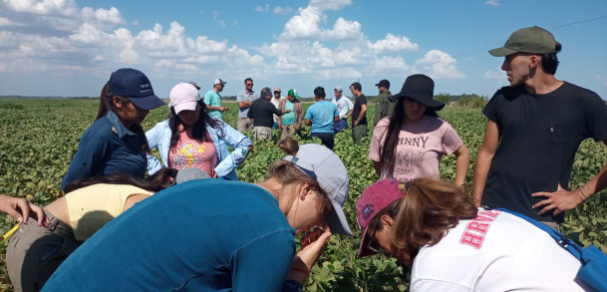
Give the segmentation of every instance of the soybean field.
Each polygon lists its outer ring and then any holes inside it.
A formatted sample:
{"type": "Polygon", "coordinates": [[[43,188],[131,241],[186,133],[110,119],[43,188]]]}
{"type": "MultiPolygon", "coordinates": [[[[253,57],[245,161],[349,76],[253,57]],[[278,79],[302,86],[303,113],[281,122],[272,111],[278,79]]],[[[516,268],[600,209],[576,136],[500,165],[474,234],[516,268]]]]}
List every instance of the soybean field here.
{"type": "MultiPolygon", "coordinates": [[[[0,194],[23,197],[39,205],[46,205],[61,196],[60,184],[77,149],[80,137],[96,116],[99,102],[95,100],[52,100],[0,99],[0,194]]],[[[334,152],[340,156],[347,169],[350,180],[350,197],[344,208],[354,233],[353,237],[333,236],[327,250],[311,273],[305,291],[407,291],[407,273],[392,260],[380,255],[362,259],[356,259],[361,232],[356,224],[355,202],[364,189],[378,179],[371,160],[367,157],[372,129],[371,125],[361,145],[354,145],[350,130],[346,130],[336,136],[334,152]]],[[[562,226],[565,233],[586,246],[592,244],[607,253],[607,196],[603,193],[592,198],[576,209],[566,213],[566,221],[562,226]]],[[[472,186],[474,164],[477,152],[482,142],[486,119],[479,109],[447,108],[438,113],[457,130],[471,152],[471,166],[468,172],[467,183],[472,186]]],[[[281,134],[275,129],[272,141],[254,142],[254,150],[237,171],[240,180],[247,182],[258,182],[264,179],[269,164],[285,155],[275,146],[281,134]]],[[[607,162],[607,149],[603,144],[588,140],[583,142],[575,158],[570,187],[574,188],[584,183],[597,174],[607,162]]],[[[0,291],[13,291],[5,266],[6,241],[0,245],[0,291]]],[[[143,123],[144,129],[149,129],[168,116],[168,107],[162,107],[151,112],[143,123]]],[[[443,157],[440,168],[444,180],[453,181],[455,176],[455,156],[443,157]]],[[[236,128],[237,108],[236,103],[229,103],[230,110],[224,114],[224,120],[236,128]]],[[[0,231],[3,235],[17,223],[9,216],[0,215],[0,231]]],[[[308,139],[310,127],[304,127],[297,137],[301,144],[308,139]]],[[[374,106],[369,103],[368,120],[373,121],[374,106]]],[[[318,139],[309,142],[321,144],[318,139]]],[[[303,104],[306,109],[310,104],[303,104]]]]}

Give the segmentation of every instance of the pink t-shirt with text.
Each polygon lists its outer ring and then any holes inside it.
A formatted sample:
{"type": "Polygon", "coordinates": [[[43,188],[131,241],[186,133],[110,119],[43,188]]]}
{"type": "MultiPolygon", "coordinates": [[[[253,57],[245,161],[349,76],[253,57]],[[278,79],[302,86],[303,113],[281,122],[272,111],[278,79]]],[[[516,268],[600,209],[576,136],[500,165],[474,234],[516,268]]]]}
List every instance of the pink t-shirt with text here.
{"type": "Polygon", "coordinates": [[[176,146],[172,147],[169,152],[169,167],[179,170],[189,168],[198,168],[208,173],[212,178],[215,174],[214,168],[218,165],[218,156],[215,146],[210,137],[208,137],[209,142],[198,142],[192,135],[192,129],[190,128],[180,133],[179,141],[176,146]]]}
{"type": "MultiPolygon", "coordinates": [[[[419,177],[429,177],[440,178],[439,165],[442,155],[450,155],[459,149],[462,145],[463,141],[449,123],[437,117],[425,116],[421,121],[411,125],[403,125],[399,134],[399,138],[396,155],[394,170],[383,169],[382,174],[380,179],[396,179],[402,182],[407,182],[419,177]]],[[[369,152],[369,158],[374,161],[379,162],[380,156],[385,140],[386,133],[389,125],[390,116],[382,119],[374,129],[369,152]]]]}

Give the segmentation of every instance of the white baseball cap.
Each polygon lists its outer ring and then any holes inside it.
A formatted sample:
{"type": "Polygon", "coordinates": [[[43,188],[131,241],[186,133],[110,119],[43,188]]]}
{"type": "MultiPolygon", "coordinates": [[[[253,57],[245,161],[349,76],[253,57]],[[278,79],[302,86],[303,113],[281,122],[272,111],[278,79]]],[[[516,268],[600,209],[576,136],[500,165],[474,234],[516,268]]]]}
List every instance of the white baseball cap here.
{"type": "Polygon", "coordinates": [[[197,104],[199,100],[198,91],[194,86],[188,83],[179,83],[173,87],[170,93],[170,104],[175,110],[176,115],[181,111],[188,110],[192,111],[196,109],[197,104]]]}
{"type": "Polygon", "coordinates": [[[227,84],[227,82],[226,82],[219,78],[220,79],[215,79],[213,85],[222,84],[227,84]]]}

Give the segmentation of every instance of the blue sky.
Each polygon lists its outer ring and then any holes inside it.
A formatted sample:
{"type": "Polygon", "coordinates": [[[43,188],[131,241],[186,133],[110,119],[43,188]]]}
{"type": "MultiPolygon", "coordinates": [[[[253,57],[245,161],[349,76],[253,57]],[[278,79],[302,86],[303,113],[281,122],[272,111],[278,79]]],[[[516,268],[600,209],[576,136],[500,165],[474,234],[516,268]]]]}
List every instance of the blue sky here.
{"type": "Polygon", "coordinates": [[[392,92],[398,92],[408,74],[423,73],[432,76],[436,84],[435,92],[491,94],[507,83],[505,76],[499,69],[503,59],[491,57],[486,50],[501,45],[515,29],[536,25],[549,29],[563,45],[557,77],[592,90],[607,100],[607,19],[559,28],[554,27],[607,15],[607,0],[559,1],[398,1],[376,0],[240,1],[218,0],[139,1],[43,0],[2,0],[0,4],[0,94],[84,96],[96,96],[112,71],[124,67],[138,68],[149,76],[157,95],[166,97],[172,86],[181,81],[196,81],[205,91],[211,88],[212,79],[219,77],[228,81],[223,95],[233,95],[244,88],[243,81],[247,76],[255,79],[255,88],[280,86],[284,91],[295,87],[302,96],[311,96],[315,86],[324,86],[328,91],[338,84],[346,88],[354,81],[360,80],[367,95],[375,94],[377,89],[372,85],[384,77],[392,82],[392,92]]]}

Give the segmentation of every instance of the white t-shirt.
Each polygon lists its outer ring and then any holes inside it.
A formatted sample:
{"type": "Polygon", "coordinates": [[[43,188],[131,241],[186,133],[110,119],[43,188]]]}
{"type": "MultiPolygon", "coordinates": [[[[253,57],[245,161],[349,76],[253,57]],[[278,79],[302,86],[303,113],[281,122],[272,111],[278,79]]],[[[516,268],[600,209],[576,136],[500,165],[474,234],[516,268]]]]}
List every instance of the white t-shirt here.
{"type": "MultiPolygon", "coordinates": [[[[275,100],[277,99],[273,96],[270,101],[271,101],[272,104],[278,109],[279,104],[280,100],[284,99],[286,97],[282,96],[281,96],[279,100],[275,100]]],[[[274,122],[277,122],[277,116],[275,115],[273,116],[274,122]]]]}
{"type": "Polygon", "coordinates": [[[339,100],[339,102],[335,97],[332,101],[337,107],[339,114],[339,118],[342,119],[345,117],[350,110],[353,110],[354,106],[350,99],[345,96],[342,96],[339,100]]]}
{"type": "Polygon", "coordinates": [[[596,291],[580,281],[576,284],[576,274],[581,265],[579,261],[567,251],[560,247],[550,235],[517,216],[495,210],[485,210],[480,208],[478,217],[473,220],[461,220],[455,228],[449,230],[448,234],[436,245],[423,247],[414,260],[411,277],[410,292],[439,291],[443,292],[528,291],[561,291],[565,292],[588,291],[596,291]]]}

